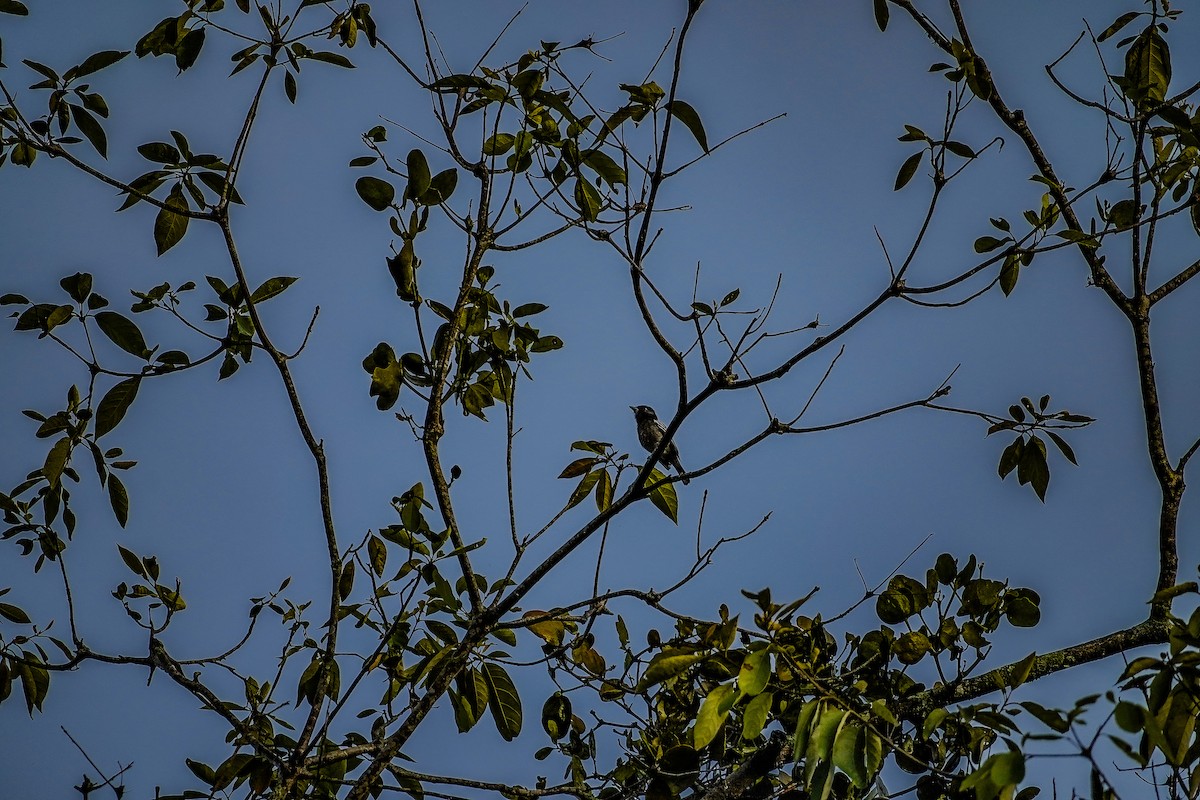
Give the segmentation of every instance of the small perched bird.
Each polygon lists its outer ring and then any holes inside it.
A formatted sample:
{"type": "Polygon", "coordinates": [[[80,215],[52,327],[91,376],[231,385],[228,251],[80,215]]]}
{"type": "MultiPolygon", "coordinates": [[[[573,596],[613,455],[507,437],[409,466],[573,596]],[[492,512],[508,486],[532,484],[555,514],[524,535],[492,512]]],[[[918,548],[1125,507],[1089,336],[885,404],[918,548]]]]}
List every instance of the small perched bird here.
{"type": "MultiPolygon", "coordinates": [[[[666,431],[658,418],[656,412],[650,407],[645,405],[629,406],[636,419],[638,439],[643,448],[652,453],[657,449],[666,431]]],[[[674,442],[669,442],[662,454],[661,459],[663,463],[671,467],[681,475],[685,472],[680,461],[678,449],[674,442]]],[[[686,477],[682,477],[682,483],[687,484],[690,480],[686,477]]]]}

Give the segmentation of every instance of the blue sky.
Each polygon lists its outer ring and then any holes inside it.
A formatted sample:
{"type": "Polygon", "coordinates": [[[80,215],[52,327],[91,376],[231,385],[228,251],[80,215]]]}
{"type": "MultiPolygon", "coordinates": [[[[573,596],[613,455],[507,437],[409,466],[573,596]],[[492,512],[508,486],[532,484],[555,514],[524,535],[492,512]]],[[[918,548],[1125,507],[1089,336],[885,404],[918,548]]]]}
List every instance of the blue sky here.
{"type": "MultiPolygon", "coordinates": [[[[1071,439],[1081,467],[1056,459],[1046,504],[994,471],[1004,441],[985,440],[982,422],[920,410],[832,433],[773,440],[682,490],[679,528],[648,507],[632,509],[610,533],[601,584],[662,588],[689,566],[701,493],[708,492],[705,539],[735,534],[772,515],[761,533],[724,551],[717,565],[673,600],[677,610],[708,617],[745,587],[796,598],[819,584],[818,608],[835,614],[862,595],[859,571],[874,585],[929,535],[908,568],[920,575],[939,553],[978,554],[991,575],[1042,593],[1043,624],[1035,631],[1000,640],[997,661],[1080,641],[1139,620],[1155,579],[1155,485],[1145,456],[1128,330],[1071,251],[1039,257],[1007,300],[996,290],[960,310],[887,306],[845,339],[846,352],[806,417],[817,425],[925,396],[957,366],[950,403],[1000,412],[1023,395],[1052,394],[1055,404],[1099,419],[1071,439]]],[[[914,146],[895,141],[906,123],[938,130],[948,84],[926,68],[942,57],[898,14],[886,35],[875,29],[870,3],[709,2],[695,22],[679,96],[698,109],[712,142],[781,112],[788,116],[726,146],[669,186],[666,202],[689,208],[659,218],[665,229],[647,270],[685,305],[698,262],[702,297],[717,298],[739,286],[743,308],[762,304],[782,274],[775,326],[835,325],[886,285],[887,271],[873,226],[896,253],[906,247],[923,210],[929,184],[923,172],[902,192],[892,192],[893,176],[914,146]]],[[[392,520],[388,500],[424,477],[407,428],[374,409],[359,361],[381,339],[401,348],[412,336],[383,263],[391,238],[384,219],[356,199],[348,160],[364,153],[358,136],[386,117],[429,137],[435,133],[425,102],[395,67],[360,45],[354,72],[308,64],[293,108],[277,86],[268,94],[239,188],[247,202],[233,224],[253,281],[288,274],[302,279],[265,312],[284,349],[299,343],[314,305],[322,310],[306,354],[293,366],[316,432],[328,445],[338,526],[346,543],[392,520]]],[[[127,477],[133,506],[128,528],[119,530],[87,476],[77,494],[82,522],[70,552],[86,641],[108,652],[140,645],[109,590],[127,576],[113,542],[159,557],[166,575],[180,575],[190,607],[170,632],[180,658],[228,646],[243,625],[249,602],[292,574],[294,597],[319,596],[326,578],[312,474],[273,370],[261,357],[218,386],[215,367],[147,384],[112,440],[141,463],[127,477]]],[[[537,321],[567,346],[534,362],[535,381],[521,388],[516,459],[521,526],[534,529],[560,505],[571,487],[556,479],[574,439],[596,438],[638,453],[629,405],[648,402],[664,413],[675,402],[672,372],[640,323],[621,262],[586,237],[567,235],[541,248],[494,259],[507,298],[551,306],[537,321]]],[[[58,728],[64,724],[103,768],[135,760],[127,782],[144,798],[188,778],[184,756],[216,763],[224,754],[216,726],[173,686],[134,670],[96,666],[55,679],[44,714],[29,720],[20,701],[0,706],[0,789],[15,796],[66,792],[86,766],[58,728]]],[[[61,276],[80,270],[96,274],[96,289],[121,306],[128,289],[229,274],[217,232],[194,225],[181,246],[155,259],[148,207],[113,215],[114,192],[62,165],[40,158],[33,169],[0,169],[0,290],[50,301],[61,276]]],[[[1084,13],[1097,30],[1134,3],[1029,1],[970,8],[976,41],[1011,105],[1021,107],[1063,175],[1081,186],[1100,169],[1105,133],[1097,114],[1066,105],[1042,71],[1077,36],[1084,13]]],[[[123,61],[94,81],[113,109],[107,170],[128,180],[148,167],[133,147],[184,130],[197,151],[226,151],[253,86],[252,69],[228,80],[227,45],[212,41],[195,68],[178,78],[168,60],[123,61]]],[[[544,40],[612,39],[577,65],[604,104],[615,105],[617,82],[640,82],[679,19],[681,3],[534,1],[500,43],[502,61],[544,40]]],[[[973,263],[972,240],[989,232],[988,217],[1018,218],[1041,198],[1027,155],[1011,140],[954,184],[912,278],[928,283],[973,263]]],[[[149,1],[100,10],[84,2],[33,3],[30,18],[0,17],[6,85],[32,83],[22,57],[67,67],[99,49],[127,48],[164,13],[149,1]]],[[[69,358],[27,333],[0,333],[1,484],[14,485],[45,456],[22,409],[57,410],[69,385],[86,379],[69,358]]],[[[472,538],[504,542],[502,415],[489,425],[453,416],[445,447],[463,467],[461,521],[472,538]]],[[[1171,448],[1176,457],[1196,435],[1195,286],[1164,305],[1155,334],[1171,448]]],[[[756,396],[719,397],[690,418],[676,437],[685,465],[695,468],[714,459],[764,424],[756,396]]],[[[455,67],[468,68],[518,4],[450,1],[429,9],[430,24],[455,67]]],[[[411,754],[432,771],[500,741],[488,730],[453,739],[448,712],[432,717],[411,754]]],[[[62,624],[62,610],[44,598],[54,575],[38,575],[7,545],[0,570],[12,600],[62,624]]],[[[593,574],[593,546],[566,562],[530,599],[528,608],[562,604],[593,574]]],[[[781,417],[794,416],[830,364],[825,358],[807,362],[768,392],[781,417]]],[[[518,779],[541,739],[536,731],[480,762],[480,778],[518,779]]],[[[449,286],[461,243],[435,230],[421,271],[430,293],[449,286]]],[[[399,50],[416,45],[407,12],[377,9],[382,29],[399,50]]],[[[1195,258],[1195,234],[1186,229],[1161,244],[1162,271],[1195,258]]],[[[1102,82],[1093,58],[1085,53],[1062,69],[1082,93],[1095,93],[1102,82]]],[[[971,109],[959,136],[978,148],[1000,132],[983,109],[971,109]]],[[[190,341],[169,320],[140,316],[148,337],[171,347],[190,341]]],[[[1175,47],[1180,87],[1195,73],[1195,55],[1175,47]]],[[[402,158],[414,140],[392,126],[389,152],[402,158]]],[[[1198,17],[1185,13],[1174,41],[1194,41],[1198,17]]],[[[1180,557],[1185,579],[1200,553],[1185,537],[1180,557]]],[[[480,567],[495,578],[507,554],[501,546],[480,567]]],[[[1085,693],[1075,677],[1039,691],[1085,693]]],[[[1104,689],[1120,668],[1112,664],[1091,670],[1104,689]]],[[[1195,529],[1195,511],[1185,503],[1181,532],[1195,529]]],[[[269,671],[274,644],[253,650],[269,671]]],[[[678,159],[695,156],[695,144],[679,139],[678,159]]],[[[532,689],[525,702],[531,723],[540,697],[532,689]]]]}

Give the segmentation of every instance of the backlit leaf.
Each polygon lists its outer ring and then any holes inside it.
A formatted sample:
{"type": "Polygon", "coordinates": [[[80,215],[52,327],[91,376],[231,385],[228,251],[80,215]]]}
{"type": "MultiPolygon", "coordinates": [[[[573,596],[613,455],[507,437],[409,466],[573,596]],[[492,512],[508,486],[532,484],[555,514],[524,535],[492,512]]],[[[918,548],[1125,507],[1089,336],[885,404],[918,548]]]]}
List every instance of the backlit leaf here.
{"type": "Polygon", "coordinates": [[[159,257],[179,242],[186,233],[190,217],[171,211],[175,208],[186,212],[189,208],[184,196],[182,185],[177,183],[171,190],[165,201],[166,207],[160,209],[157,215],[154,227],[154,237],[159,257]]]}
{"type": "Polygon", "coordinates": [[[121,527],[125,527],[128,520],[129,508],[129,501],[128,494],[123,484],[115,474],[110,474],[107,484],[110,503],[116,519],[121,527]]]}
{"type": "Polygon", "coordinates": [[[887,0],[874,0],[874,13],[876,22],[881,32],[886,30],[889,21],[890,13],[887,0]]]}
{"type": "Polygon", "coordinates": [[[1139,16],[1139,12],[1126,12],[1120,16],[1111,24],[1097,37],[1097,41],[1102,42],[1110,38],[1139,16]]]}
{"type": "Polygon", "coordinates": [[[485,663],[482,667],[482,674],[488,689],[488,704],[493,716],[498,732],[507,742],[515,739],[520,732],[522,725],[522,711],[519,697],[516,688],[508,674],[500,665],[493,663],[485,663]]]}
{"type": "Polygon", "coordinates": [[[51,486],[57,486],[72,449],[70,437],[63,436],[54,444],[48,453],[42,468],[42,473],[51,486]]]}
{"type": "Polygon", "coordinates": [[[73,71],[73,77],[78,78],[98,71],[118,62],[128,55],[130,51],[103,51],[91,55],[73,71]]]}
{"type": "MultiPolygon", "coordinates": [[[[674,484],[666,482],[662,482],[648,493],[652,503],[673,522],[678,524],[678,500],[674,484]]],[[[647,479],[647,484],[652,484],[665,480],[666,476],[655,468],[647,479]]]]}
{"type": "Polygon", "coordinates": [[[898,191],[910,182],[920,164],[921,159],[924,154],[923,151],[913,154],[903,163],[897,175],[894,186],[894,191],[898,191]]]}
{"type": "Polygon", "coordinates": [[[754,739],[761,733],[766,724],[773,702],[774,696],[773,692],[764,692],[754,697],[747,705],[743,713],[743,723],[742,738],[747,739],[754,739]]]}
{"type": "Polygon", "coordinates": [[[771,662],[769,649],[765,647],[748,653],[744,658],[737,677],[737,685],[742,694],[753,697],[759,695],[766,686],[771,674],[771,662]]]}
{"type": "Polygon", "coordinates": [[[573,195],[580,214],[583,219],[590,222],[596,220],[601,208],[602,200],[596,188],[587,180],[580,178],[576,180],[573,195]]]}
{"type": "Polygon", "coordinates": [[[103,333],[115,344],[123,350],[139,358],[146,358],[149,354],[143,335],[135,323],[118,312],[108,311],[103,311],[95,314],[95,321],[103,333]]]}
{"type": "Polygon", "coordinates": [[[693,733],[693,746],[697,749],[707,746],[722,728],[730,710],[737,697],[737,693],[733,684],[718,684],[710,690],[702,703],[698,712],[693,733]]]}
{"type": "Polygon", "coordinates": [[[102,158],[107,158],[107,140],[103,128],[92,114],[83,107],[72,104],[68,104],[72,110],[73,118],[77,126],[102,158]]]}
{"type": "Polygon", "coordinates": [[[675,100],[666,105],[672,115],[686,126],[705,153],[709,152],[707,138],[700,117],[692,106],[681,100],[675,100]]]}
{"type": "Polygon", "coordinates": [[[662,651],[652,659],[637,686],[638,693],[680,674],[707,658],[706,654],[688,653],[682,653],[675,651],[662,651]]]}
{"type": "Polygon", "coordinates": [[[98,439],[116,427],[124,417],[129,407],[135,398],[140,385],[141,377],[137,376],[122,381],[113,386],[102,398],[97,407],[95,417],[95,437],[98,439]]]}
{"type": "Polygon", "coordinates": [[[362,200],[375,211],[384,211],[390,206],[395,196],[395,189],[389,182],[372,176],[363,176],[356,181],[355,188],[362,200]]]}
{"type": "Polygon", "coordinates": [[[269,279],[255,289],[251,297],[252,302],[257,303],[263,302],[285,291],[298,278],[282,276],[269,279]]]}
{"type": "Polygon", "coordinates": [[[407,198],[417,201],[431,186],[431,172],[425,156],[419,149],[412,149],[408,155],[406,160],[408,179],[407,198]]]}

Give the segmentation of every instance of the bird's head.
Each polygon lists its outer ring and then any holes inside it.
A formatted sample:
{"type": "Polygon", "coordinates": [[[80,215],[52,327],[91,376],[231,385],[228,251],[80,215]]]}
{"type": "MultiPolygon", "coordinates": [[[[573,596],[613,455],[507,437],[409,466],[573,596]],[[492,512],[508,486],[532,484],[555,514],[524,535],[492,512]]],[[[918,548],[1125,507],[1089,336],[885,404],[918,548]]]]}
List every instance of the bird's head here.
{"type": "Polygon", "coordinates": [[[635,417],[638,421],[649,420],[658,420],[657,416],[654,410],[650,407],[646,405],[640,405],[636,406],[630,406],[631,411],[634,413],[635,417]]]}

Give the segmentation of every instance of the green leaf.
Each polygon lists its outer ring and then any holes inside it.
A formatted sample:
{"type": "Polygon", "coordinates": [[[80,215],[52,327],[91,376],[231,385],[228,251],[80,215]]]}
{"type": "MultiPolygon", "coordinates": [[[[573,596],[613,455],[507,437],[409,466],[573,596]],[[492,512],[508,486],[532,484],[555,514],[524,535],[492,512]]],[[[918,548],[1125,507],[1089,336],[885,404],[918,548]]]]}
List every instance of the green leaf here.
{"type": "Polygon", "coordinates": [[[1018,480],[1022,485],[1029,483],[1043,502],[1050,477],[1046,457],[1046,449],[1043,441],[1036,434],[1028,440],[1022,449],[1020,461],[1017,466],[1018,480]]]}
{"type": "Polygon", "coordinates": [[[808,700],[802,706],[797,716],[797,723],[793,746],[793,763],[798,763],[805,755],[812,731],[813,723],[821,706],[821,700],[808,700]]]}
{"type": "Polygon", "coordinates": [[[1169,48],[1155,26],[1149,26],[1140,34],[1126,52],[1125,65],[1125,92],[1141,110],[1162,104],[1167,95],[1172,73],[1169,48]]]}
{"type": "Polygon", "coordinates": [[[881,32],[885,32],[889,21],[890,11],[888,5],[887,0],[874,0],[874,13],[876,22],[881,32]]]}
{"type": "Polygon", "coordinates": [[[28,651],[22,650],[21,654],[25,661],[17,666],[17,671],[20,677],[28,711],[31,716],[35,707],[40,711],[49,686],[49,671],[37,665],[41,663],[37,655],[28,651]]]}
{"type": "Polygon", "coordinates": [[[348,69],[352,69],[356,67],[348,58],[340,54],[332,52],[315,51],[306,53],[303,57],[348,69]]]}
{"type": "Polygon", "coordinates": [[[488,692],[482,673],[476,667],[464,671],[456,680],[459,692],[450,692],[457,726],[460,732],[467,732],[477,723],[487,708],[488,692]]]}
{"type": "Polygon", "coordinates": [[[775,694],[771,692],[764,692],[754,697],[746,706],[743,712],[743,723],[742,738],[748,740],[756,738],[762,731],[767,722],[775,694]]]}
{"type": "Polygon", "coordinates": [[[63,471],[69,458],[72,448],[71,437],[64,436],[55,443],[48,453],[42,468],[42,473],[52,487],[58,486],[63,471]]]}
{"type": "Polygon", "coordinates": [[[122,381],[114,386],[106,393],[97,406],[95,420],[95,437],[98,439],[116,427],[124,417],[129,407],[135,398],[140,385],[141,377],[137,376],[122,381]]]}
{"type": "Polygon", "coordinates": [[[1002,454],[998,467],[998,475],[1003,479],[1020,463],[1024,448],[1024,440],[1022,436],[1018,435],[1018,437],[1009,445],[1005,449],[1002,454]]]}
{"type": "Polygon", "coordinates": [[[139,358],[148,358],[150,354],[140,329],[135,323],[118,312],[110,311],[103,311],[95,314],[95,321],[103,333],[115,344],[123,350],[139,358]]]}
{"type": "Polygon", "coordinates": [[[1065,733],[1070,729],[1071,724],[1062,712],[1052,709],[1048,709],[1035,702],[1028,701],[1018,704],[1045,725],[1058,733],[1065,733]]]}
{"type": "Polygon", "coordinates": [[[19,624],[30,624],[31,620],[23,610],[17,606],[5,603],[0,603],[0,615],[12,622],[19,624]]]}
{"type": "Polygon", "coordinates": [[[619,88],[629,94],[631,101],[648,106],[652,106],[665,96],[664,90],[655,81],[651,81],[642,85],[623,84],[619,84],[619,88]]]}
{"type": "Polygon", "coordinates": [[[920,631],[908,631],[896,639],[892,646],[893,652],[900,663],[906,665],[912,665],[918,663],[926,653],[931,652],[933,648],[930,639],[920,631]]]}
{"type": "Polygon", "coordinates": [[[395,196],[395,189],[389,182],[372,176],[362,176],[356,182],[355,187],[358,194],[363,201],[375,211],[384,211],[391,205],[395,196]]]}
{"type": "Polygon", "coordinates": [[[255,289],[251,296],[251,301],[256,304],[264,302],[276,296],[284,291],[298,279],[294,277],[281,276],[269,279],[255,289]]]}
{"type": "Polygon", "coordinates": [[[80,131],[88,140],[102,158],[107,158],[107,140],[103,128],[92,114],[83,107],[69,103],[73,118],[80,131]]]}
{"type": "Polygon", "coordinates": [[[406,161],[408,176],[408,185],[406,193],[407,198],[416,201],[431,187],[431,175],[429,166],[425,156],[419,149],[412,149],[408,155],[406,161]]]}
{"type": "Polygon", "coordinates": [[[406,302],[412,302],[416,297],[415,270],[416,259],[412,238],[407,238],[404,242],[399,253],[395,256],[386,258],[386,264],[395,284],[397,296],[406,302]]]}
{"type": "MultiPolygon", "coordinates": [[[[678,500],[675,488],[672,483],[662,482],[648,493],[652,503],[673,522],[678,524],[678,500]]],[[[660,481],[665,481],[666,476],[657,469],[653,469],[647,480],[647,485],[653,484],[660,481]]]]}
{"type": "Polygon", "coordinates": [[[175,51],[176,66],[181,73],[193,66],[201,51],[206,37],[206,27],[198,27],[187,31],[179,43],[175,51]]]}
{"type": "Polygon", "coordinates": [[[184,763],[195,776],[208,786],[212,786],[215,781],[215,772],[210,765],[187,758],[184,763]]]}
{"type": "Polygon", "coordinates": [[[1019,257],[1014,253],[1006,257],[1002,268],[999,277],[1000,286],[1005,296],[1009,296],[1012,292],[1016,284],[1019,277],[1021,265],[1019,257]]]}
{"type": "Polygon", "coordinates": [[[606,470],[598,470],[600,477],[596,484],[595,495],[595,500],[598,510],[602,512],[607,510],[611,504],[613,493],[613,487],[611,479],[606,470]]]}
{"type": "MultiPolygon", "coordinates": [[[[76,273],[60,280],[60,285],[76,303],[83,303],[91,291],[93,280],[92,275],[88,273],[76,273]]],[[[23,298],[16,302],[29,302],[23,298]]]]}
{"type": "Polygon", "coordinates": [[[708,153],[709,149],[705,132],[700,117],[691,105],[681,100],[675,100],[668,103],[667,108],[670,113],[687,127],[704,152],[708,153]]]}
{"type": "Polygon", "coordinates": [[[693,734],[693,746],[697,749],[707,746],[719,732],[737,698],[737,693],[732,684],[718,684],[707,694],[698,711],[693,734]]]}
{"type": "Polygon", "coordinates": [[[890,580],[888,586],[877,600],[876,612],[880,620],[888,624],[897,624],[922,610],[931,602],[929,594],[924,585],[907,576],[897,575],[890,580]]]}
{"type": "Polygon", "coordinates": [[[1009,622],[1016,627],[1035,627],[1040,620],[1040,607],[1030,598],[1022,596],[1014,599],[1006,605],[1005,614],[1009,622]]]}
{"type": "Polygon", "coordinates": [[[567,503],[568,508],[575,506],[588,496],[604,472],[604,470],[596,470],[585,475],[572,493],[567,503]]]}
{"type": "Polygon", "coordinates": [[[1024,683],[1028,678],[1032,670],[1037,656],[1036,652],[1031,652],[1029,655],[1014,665],[1008,675],[1007,682],[1008,687],[1015,689],[1024,683]]]}
{"type": "Polygon", "coordinates": [[[519,697],[516,688],[508,674],[500,665],[493,663],[485,663],[482,667],[482,674],[488,689],[488,704],[493,716],[498,732],[507,741],[511,741],[519,735],[522,725],[522,711],[519,697]]]}
{"type": "Polygon", "coordinates": [[[447,201],[453,193],[457,184],[457,169],[451,168],[438,173],[431,179],[428,190],[421,195],[420,202],[425,205],[437,205],[447,201]]]}
{"type": "Polygon", "coordinates": [[[118,545],[119,554],[126,565],[133,573],[144,579],[150,580],[150,578],[142,561],[135,553],[122,546],[118,545]]]}
{"type": "Polygon", "coordinates": [[[920,164],[924,151],[920,151],[911,155],[902,165],[897,175],[894,186],[894,192],[902,189],[912,178],[915,174],[920,164]]]}
{"type": "Polygon", "coordinates": [[[528,303],[516,307],[512,312],[513,318],[519,318],[534,315],[542,312],[548,309],[547,305],[540,303],[528,303]]]}
{"type": "Polygon", "coordinates": [[[190,217],[174,212],[170,209],[190,210],[184,195],[181,183],[176,183],[172,188],[165,202],[166,207],[160,209],[157,215],[154,227],[154,237],[159,257],[179,242],[186,233],[190,217]]]}
{"type": "Polygon", "coordinates": [[[744,695],[753,697],[759,695],[765,688],[771,676],[771,663],[770,652],[767,646],[747,654],[743,660],[737,678],[737,685],[740,692],[744,695]]]}
{"type": "Polygon", "coordinates": [[[576,477],[586,474],[590,469],[599,459],[592,457],[584,457],[576,460],[563,469],[558,478],[563,479],[576,477]]]}
{"type": "Polygon", "coordinates": [[[1092,236],[1084,231],[1071,229],[1065,229],[1060,231],[1055,232],[1055,235],[1068,241],[1074,242],[1093,249],[1099,247],[1099,242],[1092,236]]]}
{"type": "Polygon", "coordinates": [[[110,474],[108,480],[108,491],[110,503],[116,519],[123,529],[128,521],[129,507],[129,501],[128,494],[123,484],[115,474],[110,474]]]}
{"type": "MultiPolygon", "coordinates": [[[[527,629],[532,633],[548,643],[556,646],[562,644],[567,629],[565,624],[559,620],[551,619],[541,619],[527,625],[527,629]]],[[[525,613],[526,617],[533,615],[538,616],[544,612],[531,611],[525,613]]]]}
{"type": "Polygon", "coordinates": [[[145,158],[153,162],[166,165],[181,162],[181,156],[178,150],[172,145],[161,142],[152,142],[138,146],[137,151],[145,158]]]}
{"type": "Polygon", "coordinates": [[[1108,212],[1108,221],[1120,230],[1132,227],[1137,221],[1143,207],[1139,208],[1139,204],[1130,198],[1115,203],[1108,212]]]}
{"type": "Polygon", "coordinates": [[[998,239],[994,237],[985,235],[975,240],[974,245],[975,252],[981,254],[989,252],[996,249],[1004,244],[1004,240],[998,239]]]}
{"type": "Polygon", "coordinates": [[[654,656],[650,662],[637,685],[636,692],[642,692],[649,688],[679,675],[695,665],[705,660],[709,656],[701,653],[682,653],[672,650],[665,650],[654,656]]]}
{"type": "Polygon", "coordinates": [[[592,222],[596,220],[601,209],[602,199],[594,186],[588,181],[579,177],[575,182],[573,196],[581,216],[585,221],[592,222]]]}
{"type": "Polygon", "coordinates": [[[1058,448],[1063,455],[1068,461],[1074,465],[1079,465],[1072,449],[1066,441],[1061,436],[1050,430],[1045,431],[1058,448]]]}
{"type": "Polygon", "coordinates": [[[846,716],[845,710],[834,707],[826,707],[822,712],[813,729],[809,739],[806,754],[806,771],[810,776],[820,762],[831,760],[833,747],[835,743],[836,736],[846,716]]]}
{"type": "Polygon", "coordinates": [[[970,159],[975,158],[977,154],[972,148],[964,143],[955,141],[947,141],[943,144],[947,150],[963,158],[970,159]]]}
{"type": "Polygon", "coordinates": [[[21,60],[25,65],[44,76],[50,80],[55,82],[59,81],[59,77],[56,71],[46,65],[27,59],[21,60]]]}
{"type": "Polygon", "coordinates": [[[572,715],[572,708],[569,698],[560,692],[555,692],[547,698],[543,706],[541,720],[543,728],[552,741],[556,741],[564,737],[569,732],[572,715]]]}
{"type": "Polygon", "coordinates": [[[114,64],[118,62],[128,55],[130,51],[101,51],[90,56],[70,73],[74,79],[91,74],[114,64]]]}
{"type": "Polygon", "coordinates": [[[585,152],[582,161],[596,171],[599,176],[612,187],[628,182],[625,171],[614,160],[601,150],[596,149],[585,152]]]}
{"type": "Polygon", "coordinates": [[[562,348],[564,344],[561,338],[557,336],[550,335],[550,336],[539,337],[529,348],[529,352],[540,353],[555,350],[562,348]]]}
{"type": "Polygon", "coordinates": [[[368,396],[377,398],[376,405],[379,410],[389,410],[397,400],[403,384],[403,368],[395,359],[394,354],[389,346],[381,343],[374,352],[379,353],[381,347],[386,348],[387,352],[391,357],[380,364],[373,366],[371,370],[371,382],[368,396]]]}
{"type": "Polygon", "coordinates": [[[1023,753],[1008,751],[991,756],[988,761],[993,762],[990,771],[992,781],[998,786],[1006,786],[1018,784],[1025,777],[1025,766],[1023,753]]]}
{"type": "Polygon", "coordinates": [[[497,156],[502,155],[508,151],[513,145],[515,138],[512,134],[502,133],[498,133],[485,140],[482,146],[482,154],[489,156],[497,156]]]}
{"type": "Polygon", "coordinates": [[[382,576],[386,566],[387,556],[387,551],[386,546],[380,538],[372,535],[368,541],[368,550],[369,562],[372,572],[377,576],[382,576]]]}
{"type": "Polygon", "coordinates": [[[855,720],[848,718],[837,733],[832,751],[832,760],[835,766],[842,770],[851,780],[855,787],[862,789],[866,787],[869,776],[865,768],[862,750],[862,742],[865,732],[864,728],[855,720]]]}
{"type": "Polygon", "coordinates": [[[1121,15],[1100,34],[1097,38],[1097,42],[1103,42],[1110,38],[1139,16],[1140,12],[1127,12],[1121,15]]]}
{"type": "Polygon", "coordinates": [[[1139,733],[1143,728],[1147,712],[1142,707],[1126,701],[1121,701],[1114,707],[1114,718],[1120,727],[1128,733],[1139,733]]]}
{"type": "Polygon", "coordinates": [[[71,306],[65,305],[56,306],[52,304],[38,304],[28,308],[19,315],[14,330],[41,330],[47,332],[58,326],[67,322],[75,315],[71,306]]]}

